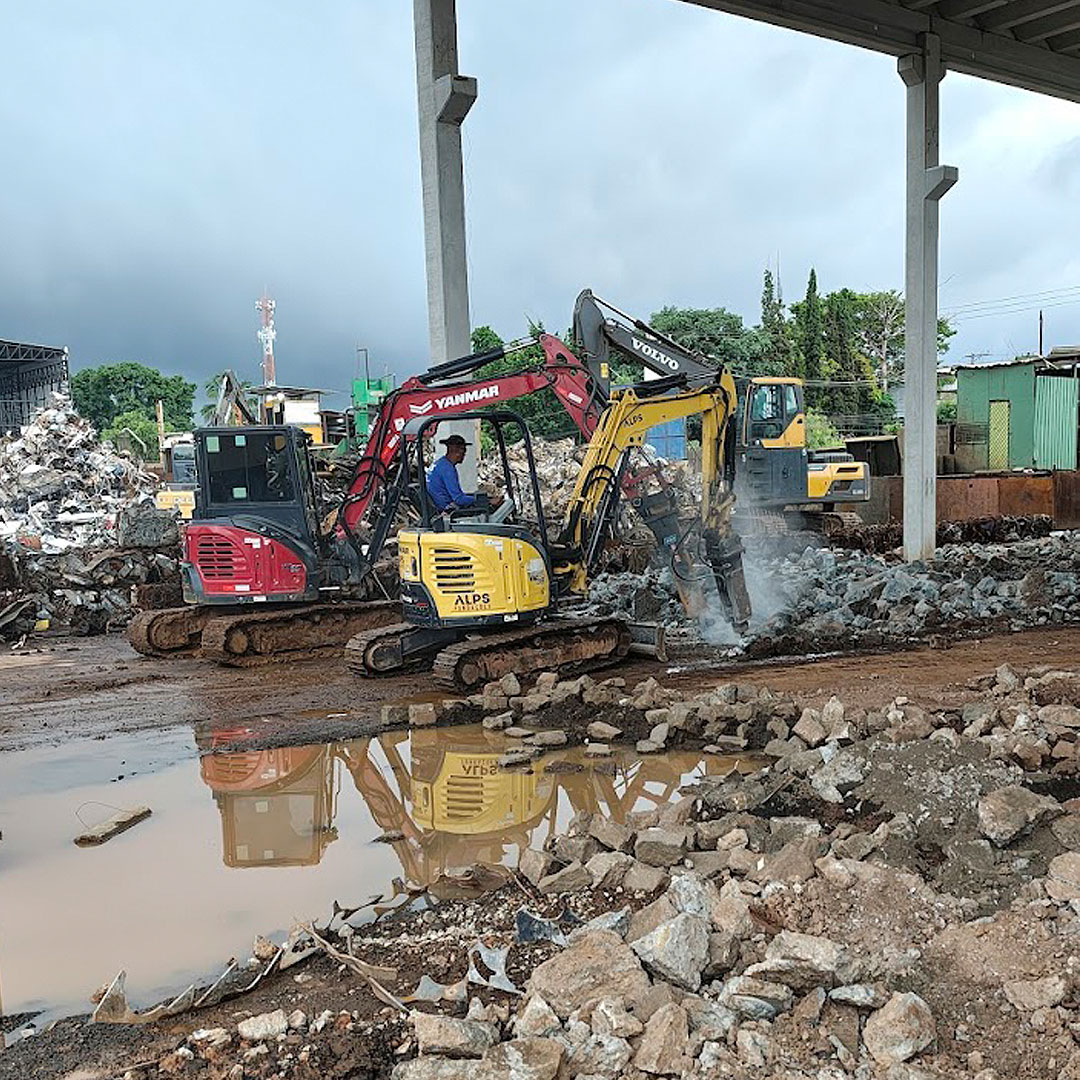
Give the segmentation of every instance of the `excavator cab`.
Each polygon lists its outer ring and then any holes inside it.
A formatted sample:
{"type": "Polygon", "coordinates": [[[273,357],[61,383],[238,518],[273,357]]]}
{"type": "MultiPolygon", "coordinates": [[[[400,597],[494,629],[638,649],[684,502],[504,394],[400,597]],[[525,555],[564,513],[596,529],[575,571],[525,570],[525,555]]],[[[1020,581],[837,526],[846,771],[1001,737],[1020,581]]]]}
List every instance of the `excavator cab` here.
{"type": "Polygon", "coordinates": [[[478,419],[493,439],[501,467],[505,500],[496,511],[483,504],[439,512],[426,486],[425,451],[441,418],[436,416],[411,421],[404,429],[402,481],[419,495],[420,525],[398,532],[402,612],[407,622],[433,630],[456,632],[494,624],[525,622],[538,617],[552,604],[551,572],[546,529],[530,436],[523,418],[508,410],[489,414],[473,413],[456,414],[455,419],[478,419]],[[510,466],[510,439],[517,443],[513,451],[524,456],[525,476],[522,482],[510,466]]]}
{"type": "Polygon", "coordinates": [[[184,590],[188,602],[207,603],[316,599],[319,594],[320,542],[307,434],[293,425],[238,428],[204,428],[195,432],[197,488],[195,514],[185,531],[184,590]]]}
{"type": "Polygon", "coordinates": [[[736,472],[736,489],[741,505],[746,508],[827,505],[837,502],[867,501],[870,495],[868,466],[842,451],[824,453],[808,449],[803,381],[793,377],[758,377],[742,381],[739,387],[740,408],[737,445],[739,466],[736,472]]]}

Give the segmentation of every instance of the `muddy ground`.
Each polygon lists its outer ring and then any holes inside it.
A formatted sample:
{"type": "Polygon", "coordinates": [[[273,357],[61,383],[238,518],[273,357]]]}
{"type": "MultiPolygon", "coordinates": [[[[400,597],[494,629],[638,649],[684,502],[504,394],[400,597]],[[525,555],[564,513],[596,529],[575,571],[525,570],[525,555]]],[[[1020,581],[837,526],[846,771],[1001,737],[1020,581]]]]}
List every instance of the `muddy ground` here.
{"type": "MultiPolygon", "coordinates": [[[[255,741],[273,745],[334,741],[369,733],[384,702],[430,699],[433,687],[424,674],[368,682],[352,676],[337,658],[255,668],[225,668],[199,659],[155,660],[137,655],[119,633],[97,637],[36,636],[32,648],[0,653],[0,751],[61,742],[69,736],[99,737],[178,725],[221,724],[252,727],[255,741]]],[[[833,695],[880,708],[899,693],[949,704],[969,679],[1007,662],[1016,666],[1043,664],[1068,666],[1080,651],[1080,627],[1056,627],[958,642],[945,649],[923,647],[904,652],[829,658],[815,661],[703,662],[690,656],[664,664],[643,659],[622,665],[616,672],[630,684],[653,675],[672,688],[692,692],[731,678],[801,696],[813,705],[833,695]]]]}
{"type": "MultiPolygon", "coordinates": [[[[422,675],[369,683],[353,678],[339,661],[303,662],[285,668],[227,669],[193,660],[153,661],[135,656],[121,636],[38,639],[35,649],[0,656],[0,748],[13,751],[84,737],[210,723],[254,730],[267,745],[348,738],[375,729],[382,704],[390,701],[431,699],[431,686],[422,675]]],[[[53,1077],[69,1080],[185,1075],[189,1058],[169,1058],[198,1029],[235,1029],[239,1019],[277,1009],[303,1011],[309,1021],[328,1009],[336,1019],[322,1045],[327,1067],[316,1058],[290,1076],[386,1076],[410,1044],[410,1024],[369,994],[363,980],[322,956],[269,979],[254,992],[211,1009],[146,1027],[88,1025],[73,1018],[0,1054],[0,1078],[53,1077]]],[[[835,696],[858,710],[887,709],[899,694],[928,709],[957,710],[977,697],[971,684],[1006,663],[1018,671],[1042,666],[1075,668],[1080,649],[1080,628],[1057,628],[956,643],[950,648],[794,662],[697,666],[639,661],[614,671],[629,684],[652,676],[685,697],[732,679],[819,706],[835,696]]],[[[396,993],[408,992],[423,973],[447,983],[464,974],[461,944],[432,949],[432,933],[444,929],[447,942],[496,928],[506,935],[522,902],[550,917],[568,905],[584,917],[627,903],[638,909],[660,892],[613,896],[594,889],[568,896],[544,896],[517,878],[491,897],[446,902],[433,911],[387,922],[385,949],[369,939],[368,960],[397,967],[396,993]]],[[[787,816],[805,814],[869,833],[934,792],[929,782],[906,794],[880,776],[950,777],[947,794],[961,798],[968,813],[988,777],[1004,783],[976,743],[960,754],[946,742],[931,742],[923,737],[903,747],[878,749],[862,785],[858,816],[829,817],[830,808],[797,800],[772,808],[787,816]],[[953,787],[968,773],[982,778],[969,794],[953,787]]],[[[949,933],[997,913],[1004,926],[1018,891],[1045,870],[1061,847],[1041,832],[1027,841],[1015,866],[1000,859],[971,880],[949,875],[949,860],[931,826],[956,810],[952,805],[932,809],[919,844],[899,844],[885,854],[889,865],[913,873],[954,898],[949,933]]],[[[844,922],[843,885],[827,896],[817,878],[804,899],[776,897],[777,926],[859,940],[844,922]]],[[[919,982],[931,968],[910,975],[910,986],[922,992],[951,1024],[990,1025],[992,1018],[965,1013],[973,993],[969,980],[957,985],[949,1001],[919,982]]],[[[896,913],[887,902],[858,943],[870,952],[886,941],[900,953],[919,937],[918,927],[883,927],[896,913]]],[[[1009,1075],[1057,1076],[1068,1051],[1054,1066],[1018,1058],[997,1080],[1009,1075]]],[[[220,1069],[191,1075],[263,1076],[261,1060],[246,1057],[239,1073],[233,1050],[220,1069]]],[[[952,1045],[941,1035],[951,1065],[964,1060],[968,1050],[952,1045]]],[[[1021,972],[1034,978],[1053,967],[1049,959],[1021,972]]],[[[930,915],[913,905],[909,914],[916,924],[930,915]]],[[[532,966],[547,957],[543,945],[532,950],[532,966]]],[[[984,1059],[972,1052],[970,1075],[978,1073],[984,1059]]],[[[896,881],[890,879],[881,891],[894,898],[896,881]]],[[[932,943],[939,951],[949,944],[943,934],[932,943]]],[[[528,971],[508,971],[520,985],[528,971]]],[[[1061,799],[1075,794],[1072,776],[1061,799]]],[[[1068,1012],[1054,1032],[1074,1019],[1068,1012]]],[[[850,915],[865,920],[869,907],[850,915]]],[[[1020,1025],[1012,1037],[1031,1032],[1020,1025]]]]}

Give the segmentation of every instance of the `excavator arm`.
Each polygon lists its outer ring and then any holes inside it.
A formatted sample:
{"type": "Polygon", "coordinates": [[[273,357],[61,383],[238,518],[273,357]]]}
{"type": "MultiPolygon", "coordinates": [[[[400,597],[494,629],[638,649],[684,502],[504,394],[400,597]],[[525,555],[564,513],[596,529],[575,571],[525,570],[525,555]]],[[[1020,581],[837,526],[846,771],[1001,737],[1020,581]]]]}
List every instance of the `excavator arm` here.
{"type": "Polygon", "coordinates": [[[345,527],[351,531],[366,514],[376,496],[391,479],[402,431],[409,420],[435,413],[449,415],[487,405],[501,404],[550,387],[578,429],[589,437],[608,398],[591,373],[557,337],[544,333],[538,337],[454,360],[411,378],[385,398],[354,476],[342,511],[345,527]],[[543,361],[511,373],[482,378],[465,378],[484,366],[535,344],[539,344],[544,354],[543,361]]]}
{"type": "Polygon", "coordinates": [[[673,339],[595,295],[589,288],[579,294],[575,304],[573,323],[574,338],[579,342],[586,362],[605,382],[610,376],[612,354],[643,364],[645,368],[662,377],[679,375],[694,379],[714,377],[720,365],[681,345],[673,339]]]}
{"type": "MultiPolygon", "coordinates": [[[[555,576],[566,590],[584,594],[612,525],[630,451],[643,445],[648,429],[664,423],[697,415],[702,419],[702,492],[699,521],[705,551],[724,609],[737,629],[744,629],[749,620],[750,607],[742,570],[741,543],[729,527],[734,504],[734,428],[730,421],[736,406],[736,386],[730,373],[712,371],[709,384],[690,386],[682,376],[615,391],[591,439],[569,503],[563,529],[553,553],[555,576]]],[[[693,569],[681,543],[677,546],[683,560],[672,563],[676,574],[693,574],[693,569]]]]}

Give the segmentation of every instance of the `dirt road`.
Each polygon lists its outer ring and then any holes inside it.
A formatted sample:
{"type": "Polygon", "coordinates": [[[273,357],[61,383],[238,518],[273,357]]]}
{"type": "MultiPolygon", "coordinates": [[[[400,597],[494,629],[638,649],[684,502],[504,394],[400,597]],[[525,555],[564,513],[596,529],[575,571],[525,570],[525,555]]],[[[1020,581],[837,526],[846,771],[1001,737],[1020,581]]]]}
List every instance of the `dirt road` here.
{"type": "MultiPolygon", "coordinates": [[[[233,670],[198,660],[151,660],[135,654],[121,634],[92,638],[43,638],[37,648],[0,655],[0,750],[16,750],[73,736],[104,737],[116,733],[203,723],[254,728],[266,741],[317,742],[366,734],[384,702],[429,696],[436,691],[424,675],[369,681],[354,678],[337,659],[233,670]]],[[[667,685],[682,688],[704,687],[735,679],[790,692],[811,700],[837,696],[868,706],[883,704],[898,694],[944,702],[960,696],[967,680],[1007,662],[1017,666],[1070,664],[1080,652],[1080,627],[1045,629],[958,643],[947,649],[920,648],[908,652],[831,658],[809,662],[730,663],[685,665],[638,661],[611,672],[633,681],[653,675],[667,685]]]]}

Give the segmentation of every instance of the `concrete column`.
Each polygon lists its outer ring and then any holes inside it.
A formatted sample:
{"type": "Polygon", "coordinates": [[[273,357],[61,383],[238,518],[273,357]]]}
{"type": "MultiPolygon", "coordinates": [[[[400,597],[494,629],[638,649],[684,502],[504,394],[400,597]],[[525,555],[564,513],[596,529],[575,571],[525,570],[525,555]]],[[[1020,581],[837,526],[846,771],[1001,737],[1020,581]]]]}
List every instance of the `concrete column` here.
{"type": "MultiPolygon", "coordinates": [[[[461,125],[477,96],[476,79],[458,74],[455,0],[413,0],[423,204],[431,363],[436,365],[472,352],[467,271],[461,125]]],[[[465,490],[475,489],[478,442],[478,424],[468,422],[440,425],[439,438],[456,431],[472,444],[458,472],[465,490]]]]}
{"type": "Polygon", "coordinates": [[[899,57],[898,70],[907,88],[906,118],[905,353],[904,500],[904,552],[906,560],[933,559],[936,546],[936,425],[939,216],[938,201],[958,179],[957,168],[939,165],[939,84],[944,75],[937,35],[924,35],[923,52],[899,57]]]}

